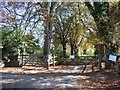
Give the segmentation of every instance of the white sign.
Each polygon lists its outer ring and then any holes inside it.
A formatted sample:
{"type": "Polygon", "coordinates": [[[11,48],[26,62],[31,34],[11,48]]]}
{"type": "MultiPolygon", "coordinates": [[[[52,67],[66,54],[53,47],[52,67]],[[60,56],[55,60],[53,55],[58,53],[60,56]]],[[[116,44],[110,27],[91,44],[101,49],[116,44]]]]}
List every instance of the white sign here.
{"type": "Polygon", "coordinates": [[[112,61],[116,61],[117,57],[118,56],[113,55],[109,55],[109,60],[112,61]]]}
{"type": "Polygon", "coordinates": [[[74,55],[70,55],[70,59],[74,59],[76,57],[74,55]]]}

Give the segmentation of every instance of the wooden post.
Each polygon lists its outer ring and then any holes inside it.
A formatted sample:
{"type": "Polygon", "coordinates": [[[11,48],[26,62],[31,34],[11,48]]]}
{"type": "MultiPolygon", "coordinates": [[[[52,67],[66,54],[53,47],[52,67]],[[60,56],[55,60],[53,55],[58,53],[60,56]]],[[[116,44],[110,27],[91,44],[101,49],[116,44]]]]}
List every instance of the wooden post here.
{"type": "Polygon", "coordinates": [[[55,67],[55,55],[53,55],[53,67],[55,67]]]}
{"type": "Polygon", "coordinates": [[[22,67],[23,65],[23,52],[22,54],[22,67]]]}

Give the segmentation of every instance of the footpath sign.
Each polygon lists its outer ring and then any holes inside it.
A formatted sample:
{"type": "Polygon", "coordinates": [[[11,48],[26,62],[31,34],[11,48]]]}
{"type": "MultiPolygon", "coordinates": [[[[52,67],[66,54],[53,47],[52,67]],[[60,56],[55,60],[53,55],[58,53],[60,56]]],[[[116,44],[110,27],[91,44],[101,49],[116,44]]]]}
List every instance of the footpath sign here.
{"type": "Polygon", "coordinates": [[[74,59],[76,57],[74,55],[70,55],[70,59],[74,59]]]}
{"type": "Polygon", "coordinates": [[[112,61],[116,62],[117,58],[117,56],[110,54],[109,56],[109,60],[112,61]]]}

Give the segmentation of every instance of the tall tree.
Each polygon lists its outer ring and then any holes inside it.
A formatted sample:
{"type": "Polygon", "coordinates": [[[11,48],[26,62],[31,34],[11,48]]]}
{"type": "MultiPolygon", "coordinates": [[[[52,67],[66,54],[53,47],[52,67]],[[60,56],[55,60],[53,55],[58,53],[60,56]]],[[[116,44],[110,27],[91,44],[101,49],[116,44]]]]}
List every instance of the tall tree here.
{"type": "Polygon", "coordinates": [[[93,3],[89,2],[85,2],[85,3],[94,19],[95,22],[97,27],[97,34],[101,42],[99,44],[99,68],[101,71],[101,61],[103,60],[104,54],[105,54],[106,60],[105,59],[106,63],[105,64],[106,68],[109,68],[109,60],[108,62],[109,49],[110,45],[109,47],[110,40],[109,35],[108,33],[110,29],[109,27],[110,23],[109,12],[109,2],[91,2],[93,3]],[[103,52],[105,51],[105,53],[103,52]]]}
{"type": "Polygon", "coordinates": [[[66,7],[69,7],[70,3],[61,3],[57,9],[56,10],[56,22],[54,24],[55,30],[56,28],[55,32],[58,38],[59,39],[62,46],[63,52],[63,57],[66,58],[66,46],[68,42],[68,36],[70,28],[70,22],[71,22],[70,18],[69,18],[71,13],[70,13],[68,8],[66,7]],[[69,15],[68,13],[69,11],[69,15]]]}
{"type": "Polygon", "coordinates": [[[38,3],[40,4],[42,9],[45,9],[43,10],[44,16],[43,14],[44,28],[44,55],[46,64],[46,68],[49,69],[49,61],[50,57],[49,57],[51,53],[51,41],[52,35],[51,37],[52,33],[52,23],[53,19],[52,21],[54,13],[54,9],[56,8],[57,3],[55,2],[45,2],[43,3],[38,3]]]}

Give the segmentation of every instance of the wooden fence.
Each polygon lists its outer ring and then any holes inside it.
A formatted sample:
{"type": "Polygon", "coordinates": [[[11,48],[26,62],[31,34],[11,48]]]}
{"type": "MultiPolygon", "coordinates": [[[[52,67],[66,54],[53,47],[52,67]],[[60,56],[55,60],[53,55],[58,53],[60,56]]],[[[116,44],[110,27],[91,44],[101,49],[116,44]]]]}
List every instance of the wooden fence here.
{"type": "Polygon", "coordinates": [[[35,55],[19,55],[18,58],[18,60],[22,66],[29,64],[34,65],[40,64],[43,60],[43,58],[41,57],[39,57],[35,55]]]}
{"type": "MultiPolygon", "coordinates": [[[[96,56],[80,56],[74,59],[71,60],[75,61],[76,66],[77,65],[79,65],[83,66],[82,74],[86,69],[87,65],[91,65],[92,67],[91,68],[94,72],[94,67],[98,66],[98,57],[96,56]]],[[[45,57],[39,57],[35,55],[21,55],[19,56],[18,57],[19,62],[20,61],[22,66],[29,64],[34,65],[40,65],[45,63],[44,58],[45,57]]],[[[53,64],[54,67],[56,62],[58,62],[54,60],[58,58],[54,57],[51,57],[49,61],[49,65],[52,64],[53,64]]],[[[117,66],[120,66],[120,54],[117,58],[117,63],[116,61],[117,66]]]]}
{"type": "MultiPolygon", "coordinates": [[[[18,60],[22,66],[30,64],[31,65],[40,65],[45,63],[44,59],[46,58],[44,57],[40,57],[36,55],[19,55],[18,58],[18,60]]],[[[55,57],[53,57],[51,56],[49,60],[49,64],[53,64],[55,67],[56,60],[55,62],[55,57]]]]}
{"type": "MultiPolygon", "coordinates": [[[[45,64],[44,58],[45,59],[44,57],[39,57],[36,55],[19,55],[18,58],[19,61],[22,66],[27,65],[33,65],[33,66],[37,65],[41,65],[45,64]]],[[[94,64],[97,64],[97,60],[98,60],[97,56],[80,56],[71,61],[76,61],[74,63],[77,65],[82,65],[80,66],[84,69],[82,69],[82,74],[86,69],[87,65],[91,65],[92,67],[91,68],[94,72],[94,68],[92,68],[96,65],[94,64]]],[[[55,64],[57,61],[56,62],[57,57],[50,57],[49,61],[49,65],[53,64],[51,65],[55,66],[55,64]]]]}
{"type": "MultiPolygon", "coordinates": [[[[19,61],[22,66],[25,65],[29,64],[33,65],[42,64],[44,63],[44,57],[39,57],[35,55],[19,55],[18,58],[19,61]]],[[[75,62],[77,65],[84,64],[90,64],[98,62],[97,61],[97,57],[95,56],[82,56],[75,58],[75,62]]],[[[50,57],[49,64],[54,64],[58,61],[56,61],[57,57],[50,57]]]]}

